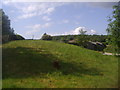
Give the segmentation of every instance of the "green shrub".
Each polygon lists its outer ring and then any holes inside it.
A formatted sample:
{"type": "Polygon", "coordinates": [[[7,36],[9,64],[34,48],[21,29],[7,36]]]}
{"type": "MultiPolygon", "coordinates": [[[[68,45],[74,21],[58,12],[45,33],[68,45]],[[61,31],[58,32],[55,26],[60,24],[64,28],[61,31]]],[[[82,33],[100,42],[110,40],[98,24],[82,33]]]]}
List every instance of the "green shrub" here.
{"type": "Polygon", "coordinates": [[[104,49],[104,53],[105,52],[115,53],[115,48],[116,47],[109,45],[104,49]]]}
{"type": "Polygon", "coordinates": [[[42,36],[41,40],[52,40],[52,36],[46,34],[46,33],[42,36]]]}
{"type": "Polygon", "coordinates": [[[19,40],[24,40],[25,38],[20,35],[3,35],[2,38],[2,43],[5,43],[10,41],[19,40]]]}
{"type": "Polygon", "coordinates": [[[24,40],[25,38],[20,35],[16,35],[16,39],[19,40],[24,40]]]}

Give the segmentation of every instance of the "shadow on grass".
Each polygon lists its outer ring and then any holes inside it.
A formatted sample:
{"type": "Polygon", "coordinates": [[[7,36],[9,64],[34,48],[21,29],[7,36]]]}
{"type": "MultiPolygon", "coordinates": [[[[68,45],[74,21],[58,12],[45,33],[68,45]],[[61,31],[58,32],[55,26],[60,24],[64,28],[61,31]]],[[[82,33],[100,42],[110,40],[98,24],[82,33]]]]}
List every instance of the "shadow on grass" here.
{"type": "Polygon", "coordinates": [[[37,76],[43,78],[44,78],[47,73],[53,73],[58,71],[61,72],[63,76],[64,75],[75,75],[79,76],[84,75],[93,75],[91,76],[97,75],[101,75],[100,73],[101,71],[95,68],[87,68],[87,66],[83,63],[77,63],[63,62],[63,60],[61,60],[54,55],[50,54],[51,53],[47,51],[42,48],[37,48],[39,49],[34,48],[30,48],[18,47],[16,48],[3,48],[3,64],[2,62],[3,68],[3,79],[10,78],[24,78],[37,76]],[[58,70],[57,69],[53,67],[53,62],[54,60],[58,60],[61,66],[62,67],[58,70]]]}

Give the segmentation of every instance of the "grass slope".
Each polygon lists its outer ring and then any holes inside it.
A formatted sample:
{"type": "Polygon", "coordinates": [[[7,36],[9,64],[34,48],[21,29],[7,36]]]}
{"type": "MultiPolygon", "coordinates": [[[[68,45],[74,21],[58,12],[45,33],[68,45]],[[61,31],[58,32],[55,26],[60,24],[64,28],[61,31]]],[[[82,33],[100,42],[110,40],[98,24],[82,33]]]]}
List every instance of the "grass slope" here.
{"type": "Polygon", "coordinates": [[[15,41],[7,43],[2,46],[3,50],[3,88],[108,88],[117,87],[118,80],[118,58],[113,56],[105,56],[95,51],[85,49],[77,46],[61,43],[48,41],[36,40],[24,40],[20,41],[15,41]],[[53,67],[53,63],[51,63],[55,60],[59,60],[61,67],[59,70],[53,67]]]}

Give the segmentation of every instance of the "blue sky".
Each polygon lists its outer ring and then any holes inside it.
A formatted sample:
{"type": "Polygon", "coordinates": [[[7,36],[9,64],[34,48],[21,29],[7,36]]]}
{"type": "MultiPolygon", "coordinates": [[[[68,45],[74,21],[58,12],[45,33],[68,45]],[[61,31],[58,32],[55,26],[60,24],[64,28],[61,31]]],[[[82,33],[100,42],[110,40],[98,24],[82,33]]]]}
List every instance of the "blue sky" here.
{"type": "Polygon", "coordinates": [[[112,6],[116,3],[110,2],[88,2],[75,2],[67,3],[69,2],[59,3],[54,3],[50,2],[52,3],[45,2],[47,3],[37,2],[32,3],[28,2],[8,2],[10,3],[3,2],[3,6],[2,7],[5,12],[9,17],[11,21],[11,27],[13,27],[15,31],[15,33],[19,34],[26,38],[32,38],[33,34],[35,39],[40,39],[41,36],[46,32],[47,34],[54,35],[60,35],[75,34],[79,34],[79,30],[81,30],[82,29],[87,31],[87,34],[106,34],[106,30],[108,22],[107,21],[108,18],[106,17],[112,15],[112,10],[113,12],[112,6]]]}

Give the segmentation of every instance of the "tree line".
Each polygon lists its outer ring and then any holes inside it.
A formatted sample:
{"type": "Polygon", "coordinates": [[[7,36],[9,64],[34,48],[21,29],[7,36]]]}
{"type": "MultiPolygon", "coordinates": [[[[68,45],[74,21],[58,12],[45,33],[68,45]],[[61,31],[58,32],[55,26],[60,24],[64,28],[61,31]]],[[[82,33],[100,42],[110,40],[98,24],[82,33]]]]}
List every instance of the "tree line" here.
{"type": "MultiPolygon", "coordinates": [[[[42,37],[41,39],[44,40],[50,40],[63,42],[68,43],[71,41],[72,43],[72,41],[79,45],[84,45],[84,42],[90,41],[97,42],[101,42],[107,45],[108,44],[112,46],[115,50],[115,52],[120,53],[120,1],[116,4],[118,5],[113,6],[113,9],[112,16],[108,18],[108,23],[109,21],[108,28],[106,30],[108,33],[108,35],[88,35],[84,34],[87,32],[82,30],[79,32],[82,34],[78,35],[65,35],[55,36],[51,36],[45,33],[42,37]]],[[[14,29],[12,28],[11,28],[10,24],[10,20],[8,16],[4,13],[3,9],[0,9],[0,28],[1,26],[2,28],[2,39],[3,43],[8,41],[15,40],[20,40],[24,39],[23,37],[14,33],[14,29]]],[[[0,29],[1,31],[1,28],[0,29]]]]}
{"type": "Polygon", "coordinates": [[[112,16],[108,18],[108,22],[109,22],[108,26],[106,30],[108,34],[109,35],[85,35],[86,31],[80,30],[80,33],[82,34],[78,35],[67,35],[53,36],[47,35],[45,32],[45,36],[44,34],[41,39],[44,40],[50,40],[59,41],[67,43],[69,43],[69,41],[73,40],[73,43],[84,47],[85,43],[89,41],[97,42],[101,42],[107,45],[109,44],[110,50],[111,52],[111,48],[113,48],[115,52],[116,53],[120,54],[120,1],[116,4],[118,5],[114,5],[113,8],[112,16]]]}
{"type": "Polygon", "coordinates": [[[1,15],[0,19],[2,23],[1,22],[2,26],[1,24],[0,26],[2,30],[2,43],[3,43],[14,40],[22,40],[25,38],[20,35],[14,33],[14,29],[12,28],[11,27],[11,23],[9,18],[5,13],[2,8],[1,10],[0,8],[0,17],[1,15]]]}

